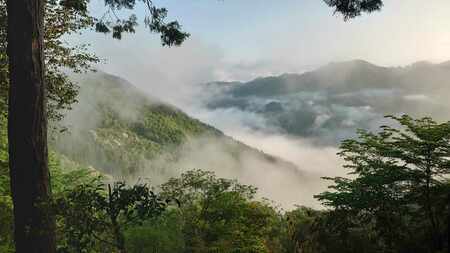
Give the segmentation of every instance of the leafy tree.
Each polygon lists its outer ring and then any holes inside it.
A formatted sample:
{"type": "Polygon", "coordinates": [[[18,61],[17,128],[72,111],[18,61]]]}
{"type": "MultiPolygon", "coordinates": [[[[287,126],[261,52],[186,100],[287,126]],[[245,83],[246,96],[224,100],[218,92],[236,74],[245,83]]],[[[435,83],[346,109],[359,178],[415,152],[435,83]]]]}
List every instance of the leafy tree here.
{"type": "MultiPolygon", "coordinates": [[[[9,86],[8,103],[8,118],[9,160],[12,192],[14,207],[16,252],[55,252],[54,219],[51,214],[39,208],[41,202],[50,201],[51,195],[49,180],[47,144],[47,95],[48,85],[45,79],[44,65],[45,61],[44,50],[44,16],[46,0],[7,0],[7,45],[9,86]]],[[[161,34],[162,45],[179,45],[189,35],[180,31],[180,25],[176,22],[164,22],[168,11],[163,8],[156,8],[150,0],[142,0],[150,12],[145,22],[151,30],[161,34]]],[[[134,32],[135,18],[131,17],[126,22],[118,18],[113,22],[105,22],[103,18],[96,20],[96,31],[109,32],[109,26],[113,27],[113,38],[120,38],[123,32],[134,32]]],[[[64,0],[60,2],[62,7],[83,13],[87,11],[87,0],[64,0]]],[[[105,0],[105,4],[113,12],[121,8],[131,9],[136,5],[136,0],[116,1],[105,0]]]]}
{"type": "Polygon", "coordinates": [[[385,252],[372,242],[377,239],[371,224],[356,218],[343,211],[320,211],[302,208],[292,211],[294,216],[289,213],[293,220],[292,224],[294,233],[292,238],[294,244],[300,252],[323,253],[370,253],[385,252]]]}
{"type": "Polygon", "coordinates": [[[173,178],[161,186],[163,196],[176,199],[180,202],[184,225],[183,230],[185,238],[185,252],[269,252],[268,241],[272,231],[273,218],[276,214],[268,204],[254,200],[256,188],[240,184],[236,181],[216,177],[214,173],[198,170],[183,173],[180,178],[173,178]]]}
{"type": "Polygon", "coordinates": [[[170,208],[160,216],[144,221],[142,225],[130,227],[125,231],[126,245],[127,251],[130,253],[153,252],[163,253],[184,252],[185,246],[183,232],[183,223],[179,208],[170,208]]]}
{"type": "Polygon", "coordinates": [[[334,9],[335,13],[341,13],[346,21],[347,20],[359,16],[364,12],[368,13],[380,10],[383,5],[383,0],[323,0],[326,4],[334,9]]]}
{"type": "MultiPolygon", "coordinates": [[[[87,12],[81,12],[65,8],[58,4],[56,0],[47,0],[45,7],[46,16],[44,20],[45,26],[44,43],[45,67],[46,65],[45,80],[48,85],[47,100],[47,111],[49,119],[55,122],[63,117],[63,111],[71,109],[71,105],[77,101],[78,87],[75,82],[69,79],[62,69],[67,69],[76,73],[80,73],[92,70],[91,65],[100,61],[94,54],[87,52],[87,44],[81,44],[74,46],[70,46],[63,40],[63,36],[70,34],[77,33],[84,29],[88,29],[94,25],[94,18],[89,16],[87,12]]],[[[7,37],[7,24],[6,1],[0,0],[0,60],[0,98],[0,113],[6,115],[8,111],[7,105],[9,85],[8,74],[7,37]]]]}
{"type": "Polygon", "coordinates": [[[300,206],[295,209],[286,213],[285,215],[288,222],[287,225],[289,233],[290,241],[290,245],[288,245],[290,252],[295,252],[299,251],[304,252],[319,252],[316,250],[317,246],[313,244],[313,242],[310,237],[311,237],[312,231],[311,227],[316,219],[320,214],[320,212],[306,207],[300,206]]]}
{"type": "MultiPolygon", "coordinates": [[[[127,18],[119,17],[118,11],[125,9],[130,10],[136,8],[136,4],[140,3],[143,4],[146,14],[144,21],[145,26],[152,32],[160,34],[161,42],[163,46],[181,45],[190,35],[188,33],[181,31],[181,25],[176,21],[166,22],[168,11],[166,8],[161,8],[154,5],[152,0],[105,0],[105,5],[107,9],[101,18],[95,19],[96,32],[107,33],[112,33],[112,37],[116,39],[121,39],[123,33],[135,33],[135,28],[138,24],[136,15],[132,14],[127,18]]],[[[62,2],[69,8],[81,9],[86,10],[86,6],[87,0],[66,0],[62,2]]]]}
{"type": "Polygon", "coordinates": [[[447,196],[450,191],[450,184],[446,177],[450,172],[450,123],[437,123],[429,118],[415,119],[405,115],[401,117],[388,116],[401,126],[399,127],[383,126],[380,133],[371,133],[363,130],[359,131],[359,138],[354,140],[347,140],[342,143],[340,154],[348,163],[345,167],[351,170],[352,178],[327,178],[335,183],[330,187],[334,191],[328,191],[316,196],[320,200],[326,205],[333,208],[333,212],[348,215],[356,225],[353,227],[361,227],[358,223],[372,226],[376,234],[378,247],[384,252],[436,252],[448,247],[444,241],[444,236],[448,233],[448,229],[445,225],[448,221],[448,201],[447,196]]]}
{"type": "Polygon", "coordinates": [[[161,199],[145,184],[138,184],[127,188],[124,182],[117,182],[113,186],[109,185],[106,193],[102,184],[94,184],[80,185],[55,200],[55,209],[58,215],[62,219],[63,227],[61,232],[65,237],[65,246],[59,249],[66,252],[91,252],[99,243],[103,246],[122,253],[127,252],[124,232],[127,227],[133,225],[140,225],[146,220],[160,215],[166,208],[169,202],[161,199]]]}

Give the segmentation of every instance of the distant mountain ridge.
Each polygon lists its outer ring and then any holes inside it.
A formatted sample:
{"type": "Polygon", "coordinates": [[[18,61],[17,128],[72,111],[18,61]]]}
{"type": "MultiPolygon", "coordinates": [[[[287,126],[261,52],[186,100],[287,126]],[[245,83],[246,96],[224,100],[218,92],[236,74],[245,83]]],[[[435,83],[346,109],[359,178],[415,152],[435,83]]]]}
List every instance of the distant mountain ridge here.
{"type": "Polygon", "coordinates": [[[280,129],[286,133],[302,137],[309,137],[322,139],[327,143],[335,143],[345,137],[349,137],[357,128],[371,128],[375,123],[380,121],[383,115],[408,113],[414,116],[432,116],[441,119],[449,118],[450,106],[447,98],[450,93],[450,61],[437,64],[426,62],[419,62],[403,67],[381,67],[363,60],[331,63],[312,71],[299,74],[284,74],[277,76],[261,77],[245,83],[236,82],[228,83],[226,90],[220,88],[220,83],[216,84],[218,94],[205,103],[212,110],[235,108],[244,112],[254,113],[266,119],[272,127],[280,129]],[[332,134],[335,129],[340,133],[332,134]]]}
{"type": "MultiPolygon", "coordinates": [[[[318,85],[322,88],[328,88],[332,89],[353,88],[359,89],[358,83],[364,83],[365,88],[370,85],[373,88],[390,88],[396,85],[407,85],[407,82],[422,83],[429,81],[430,76],[414,76],[420,79],[409,79],[409,75],[417,75],[416,71],[426,71],[430,74],[443,74],[446,78],[450,76],[449,70],[450,66],[450,61],[437,64],[424,61],[414,63],[404,67],[382,67],[363,60],[354,60],[345,62],[336,62],[328,64],[315,70],[306,72],[302,74],[285,73],[278,76],[260,77],[248,82],[217,82],[217,84],[227,84],[235,86],[231,93],[236,96],[274,96],[291,92],[295,92],[313,89],[318,85]],[[368,75],[377,79],[368,79],[368,75]]],[[[434,83],[437,81],[433,81],[429,83],[434,83]]]]}

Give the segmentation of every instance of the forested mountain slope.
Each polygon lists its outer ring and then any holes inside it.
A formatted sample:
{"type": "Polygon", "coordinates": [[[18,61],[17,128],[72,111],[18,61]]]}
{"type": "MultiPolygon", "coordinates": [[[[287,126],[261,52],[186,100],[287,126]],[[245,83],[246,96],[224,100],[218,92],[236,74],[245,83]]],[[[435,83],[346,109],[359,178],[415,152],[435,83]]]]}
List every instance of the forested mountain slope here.
{"type": "Polygon", "coordinates": [[[82,77],[79,81],[80,87],[79,101],[68,114],[61,124],[69,130],[62,133],[53,134],[52,147],[58,152],[85,166],[91,166],[105,173],[110,174],[118,178],[133,179],[145,177],[151,178],[152,182],[160,183],[172,176],[177,175],[184,170],[195,168],[216,171],[220,175],[235,178],[249,176],[255,171],[276,172],[281,171],[290,175],[297,179],[301,177],[299,170],[292,164],[272,156],[265,154],[228,137],[218,130],[197,120],[192,118],[177,108],[145,95],[131,84],[121,78],[103,73],[97,73],[82,77]]]}

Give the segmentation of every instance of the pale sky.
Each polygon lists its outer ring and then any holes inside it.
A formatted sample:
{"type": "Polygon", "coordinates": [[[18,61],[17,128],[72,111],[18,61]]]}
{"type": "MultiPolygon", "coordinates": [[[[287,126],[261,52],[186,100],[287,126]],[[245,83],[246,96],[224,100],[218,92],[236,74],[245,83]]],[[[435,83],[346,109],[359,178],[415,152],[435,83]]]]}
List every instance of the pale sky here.
{"type": "Polygon", "coordinates": [[[328,61],[356,58],[362,58],[382,64],[403,64],[418,60],[446,60],[450,58],[450,0],[386,0],[382,11],[346,22],[342,21],[341,16],[332,16],[332,10],[325,5],[322,0],[226,0],[222,1],[206,0],[178,1],[157,1],[166,5],[173,15],[178,18],[185,27],[192,35],[208,44],[216,45],[224,50],[226,59],[248,62],[273,59],[308,64],[322,64],[328,61]]]}
{"type": "MultiPolygon", "coordinates": [[[[219,80],[247,80],[263,75],[280,74],[286,72],[301,72],[334,61],[341,61],[355,59],[363,59],[379,65],[392,66],[405,65],[422,60],[437,62],[450,60],[450,0],[386,0],[382,11],[361,17],[345,22],[320,0],[156,0],[155,5],[167,7],[170,18],[176,18],[192,36],[181,48],[161,48],[158,35],[150,34],[141,23],[136,35],[127,35],[120,41],[113,41],[111,37],[93,33],[85,33],[77,39],[90,42],[96,53],[107,60],[107,64],[103,64],[98,67],[108,72],[119,75],[138,85],[152,81],[151,91],[157,90],[166,82],[185,82],[189,83],[219,80]]],[[[91,5],[93,12],[99,12],[103,9],[102,1],[98,0],[91,5]]]]}

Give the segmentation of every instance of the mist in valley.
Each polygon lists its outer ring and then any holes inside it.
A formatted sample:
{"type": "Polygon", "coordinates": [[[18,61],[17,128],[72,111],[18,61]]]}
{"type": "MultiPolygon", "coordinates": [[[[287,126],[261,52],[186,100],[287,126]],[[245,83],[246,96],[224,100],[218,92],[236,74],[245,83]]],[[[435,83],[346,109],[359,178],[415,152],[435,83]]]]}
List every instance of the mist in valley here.
{"type": "Polygon", "coordinates": [[[226,136],[202,135],[188,138],[183,144],[167,151],[163,151],[152,158],[141,155],[133,156],[132,173],[122,171],[121,164],[116,164],[108,155],[104,148],[98,148],[98,142],[105,147],[120,150],[124,153],[135,152],[127,149],[128,141],[133,145],[133,136],[124,130],[116,130],[113,136],[101,137],[104,130],[105,112],[99,109],[105,107],[114,112],[114,117],[130,125],[144,116],[140,114],[142,107],[162,104],[160,100],[139,94],[139,90],[124,80],[102,73],[96,73],[89,76],[79,76],[80,90],[79,101],[60,124],[66,126],[68,131],[58,135],[53,139],[54,147],[63,154],[83,162],[84,164],[100,170],[118,180],[125,180],[132,183],[144,180],[154,185],[162,184],[170,178],[192,169],[201,169],[215,172],[217,176],[238,180],[242,183],[258,187],[258,197],[267,198],[287,209],[293,208],[295,204],[319,207],[318,202],[312,196],[326,189],[326,182],[320,179],[321,175],[343,175],[340,169],[340,161],[335,154],[338,150],[334,147],[317,147],[305,140],[282,135],[273,130],[269,133],[252,131],[248,124],[263,126],[264,119],[236,112],[226,113],[214,112],[205,108],[196,108],[194,113],[188,110],[191,114],[214,125],[214,116],[223,119],[230,125],[223,124],[221,130],[226,136]],[[121,92],[125,88],[127,93],[121,92]]]}
{"type": "MultiPolygon", "coordinates": [[[[118,166],[110,164],[104,154],[91,153],[92,166],[107,167],[107,172],[127,181],[149,180],[152,184],[157,185],[188,170],[197,169],[213,171],[220,177],[236,179],[243,183],[259,187],[259,197],[269,198],[288,210],[296,204],[321,207],[312,196],[327,189],[328,182],[320,177],[346,176],[342,161],[337,155],[340,140],[355,137],[356,130],[361,128],[376,131],[379,126],[390,123],[383,116],[392,113],[398,115],[405,113],[420,117],[430,115],[438,119],[447,117],[450,103],[440,96],[447,87],[445,80],[449,73],[447,64],[420,63],[400,68],[385,68],[361,61],[328,64],[312,73],[318,78],[309,86],[301,83],[305,73],[268,77],[279,83],[288,90],[268,95],[260,95],[269,85],[258,86],[263,77],[249,82],[215,83],[204,81],[214,75],[184,80],[186,71],[174,74],[177,68],[171,68],[171,74],[177,78],[166,84],[159,80],[147,80],[150,88],[154,82],[168,93],[142,95],[141,89],[145,90],[149,87],[136,87],[125,80],[101,72],[88,77],[80,77],[80,101],[67,115],[63,124],[69,126],[69,133],[72,137],[58,144],[68,153],[82,143],[90,143],[86,138],[96,138],[95,128],[100,127],[102,114],[97,111],[98,104],[107,105],[117,117],[126,122],[134,122],[141,118],[141,107],[145,105],[171,104],[197,119],[217,128],[232,139],[208,135],[188,138],[182,145],[151,158],[140,156],[136,162],[133,176],[117,172],[118,166]],[[395,74],[397,82],[380,82],[378,86],[372,82],[378,78],[384,79],[395,74]],[[113,82],[117,91],[111,95],[101,94],[113,82]],[[414,80],[414,74],[426,71],[433,73],[414,80]],[[235,140],[254,149],[238,149],[235,140]],[[356,76],[360,79],[358,85],[347,83],[356,76]],[[248,94],[242,95],[241,88],[248,88],[248,94]],[[265,154],[280,158],[276,160],[268,158],[265,154]],[[96,83],[101,75],[101,85],[96,83]],[[398,79],[399,75],[405,75],[404,79],[398,79]],[[267,108],[276,104],[275,109],[267,108]]],[[[108,145],[120,147],[122,140],[114,139],[108,145]]]]}

